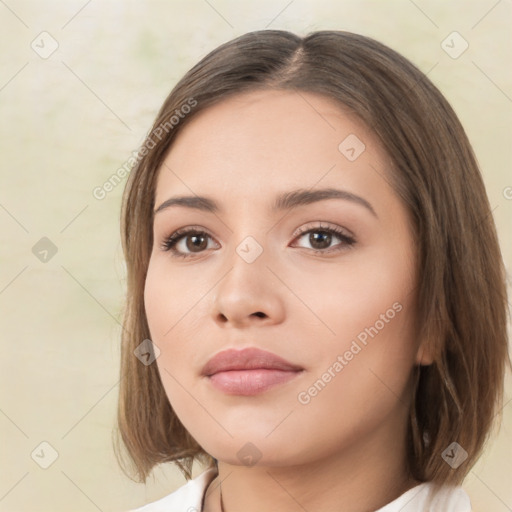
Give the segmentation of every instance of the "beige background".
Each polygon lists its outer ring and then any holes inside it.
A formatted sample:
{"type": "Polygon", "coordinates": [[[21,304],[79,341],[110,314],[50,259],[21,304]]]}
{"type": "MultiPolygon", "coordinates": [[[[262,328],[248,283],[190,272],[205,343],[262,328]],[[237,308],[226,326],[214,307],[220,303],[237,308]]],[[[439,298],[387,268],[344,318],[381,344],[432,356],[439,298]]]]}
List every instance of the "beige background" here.
{"type": "MultiPolygon", "coordinates": [[[[158,469],[146,486],[131,482],[119,470],[112,452],[111,439],[118,390],[120,318],[124,289],[124,271],[119,234],[119,204],[124,182],[100,201],[93,196],[93,189],[103,184],[138,148],[164,98],[183,73],[214,47],[247,31],[265,28],[289,29],[302,35],[317,29],[345,29],[375,37],[413,60],[445,94],[464,124],[480,161],[508,270],[512,261],[512,204],[511,145],[512,124],[511,1],[326,1],[284,0],[241,2],[224,0],[156,1],[120,1],[108,0],[44,1],[0,0],[0,153],[2,185],[0,191],[0,314],[2,341],[0,408],[1,456],[0,511],[123,511],[164,495],[186,482],[176,468],[158,469]],[[462,55],[454,60],[440,45],[455,30],[470,44],[462,55]],[[43,262],[31,250],[43,236],[51,240],[58,252],[43,262]],[[59,456],[47,470],[38,464],[51,462],[52,448],[59,456]],[[49,57],[52,40],[42,32],[47,31],[59,46],[49,57]]],[[[512,510],[512,402],[509,376],[502,429],[464,483],[477,512],[503,512],[512,510]]],[[[203,469],[195,466],[195,476],[203,469]]]]}

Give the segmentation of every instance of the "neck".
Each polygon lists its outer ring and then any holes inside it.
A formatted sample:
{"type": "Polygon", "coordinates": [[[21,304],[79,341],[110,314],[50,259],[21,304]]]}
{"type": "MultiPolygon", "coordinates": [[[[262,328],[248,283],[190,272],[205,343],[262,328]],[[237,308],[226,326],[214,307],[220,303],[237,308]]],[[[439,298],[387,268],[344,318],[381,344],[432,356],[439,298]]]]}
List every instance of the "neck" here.
{"type": "Polygon", "coordinates": [[[406,449],[403,441],[405,436],[396,436],[398,431],[383,427],[382,431],[374,432],[371,438],[359,442],[327,456],[298,465],[286,466],[257,466],[250,467],[218,462],[218,475],[209,487],[205,500],[204,512],[230,512],[242,510],[246,512],[258,512],[262,510],[278,510],[282,512],[295,512],[299,510],[314,510],[318,512],[328,512],[339,511],[341,505],[343,512],[365,512],[381,508],[418,483],[408,474],[406,463],[406,449]]]}

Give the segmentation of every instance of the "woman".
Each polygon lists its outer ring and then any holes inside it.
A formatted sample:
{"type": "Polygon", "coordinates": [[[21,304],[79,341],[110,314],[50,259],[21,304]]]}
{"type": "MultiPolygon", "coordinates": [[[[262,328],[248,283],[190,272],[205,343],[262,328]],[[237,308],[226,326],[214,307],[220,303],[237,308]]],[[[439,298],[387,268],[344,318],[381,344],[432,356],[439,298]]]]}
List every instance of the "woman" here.
{"type": "Polygon", "coordinates": [[[507,351],[505,275],[492,216],[478,167],[467,137],[451,107],[427,77],[402,56],[370,38],[345,32],[321,31],[302,38],[289,32],[268,30],[249,33],[217,48],[191,69],[168,95],[142,148],[125,190],[122,215],[123,247],[127,263],[128,293],[123,336],[119,422],[120,434],[142,482],[157,463],[174,461],[190,481],[176,492],[138,510],[257,511],[470,511],[469,498],[459,485],[479,457],[501,403],[507,351]],[[196,479],[190,480],[194,459],[208,466],[196,479]]]}

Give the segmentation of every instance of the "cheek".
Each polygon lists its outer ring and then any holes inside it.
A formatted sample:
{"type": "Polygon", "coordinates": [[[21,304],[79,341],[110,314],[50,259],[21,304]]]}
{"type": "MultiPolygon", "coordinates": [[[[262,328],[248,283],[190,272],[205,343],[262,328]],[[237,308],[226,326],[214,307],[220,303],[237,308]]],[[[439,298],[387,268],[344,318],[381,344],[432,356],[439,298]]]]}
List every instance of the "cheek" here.
{"type": "Polygon", "coordinates": [[[183,410],[187,411],[190,406],[190,397],[183,389],[190,389],[192,384],[190,368],[192,367],[191,360],[191,354],[187,352],[187,347],[190,348],[190,344],[180,343],[180,339],[183,339],[183,333],[179,331],[182,326],[180,319],[187,321],[186,313],[190,308],[182,294],[178,293],[180,286],[179,278],[170,274],[168,269],[163,269],[158,263],[150,262],[148,269],[144,291],[144,305],[151,339],[158,348],[160,352],[156,362],[163,386],[168,399],[181,421],[185,420],[178,414],[183,410]]]}
{"type": "Polygon", "coordinates": [[[164,381],[166,380],[164,370],[174,373],[173,362],[179,362],[180,345],[176,342],[180,324],[179,319],[186,314],[184,300],[178,296],[179,283],[156,264],[150,262],[146,279],[144,291],[144,306],[151,339],[161,352],[156,361],[164,381]]]}
{"type": "Polygon", "coordinates": [[[197,318],[204,318],[207,313],[205,309],[207,300],[203,300],[209,289],[208,284],[198,281],[193,281],[183,272],[173,272],[165,262],[156,261],[149,264],[144,291],[144,303],[146,316],[152,341],[160,349],[160,354],[156,361],[168,396],[179,383],[192,386],[199,370],[200,353],[197,347],[197,318]]]}
{"type": "Polygon", "coordinates": [[[414,344],[411,317],[412,311],[410,303],[402,299],[390,305],[377,299],[373,304],[368,304],[365,311],[346,308],[338,314],[334,328],[339,334],[334,341],[318,346],[322,355],[314,355],[315,364],[296,397],[296,403],[300,404],[296,412],[302,426],[313,428],[316,422],[320,422],[323,430],[323,437],[317,440],[316,449],[327,451],[332,442],[349,445],[361,437],[370,434],[392,416],[398,419],[396,425],[399,429],[399,418],[403,418],[407,411],[414,360],[414,344]],[[378,317],[382,312],[383,318],[378,317]]]}
{"type": "Polygon", "coordinates": [[[165,344],[184,324],[190,325],[194,315],[194,311],[200,304],[199,298],[207,292],[206,286],[203,293],[201,284],[185,277],[185,273],[173,271],[163,260],[158,259],[149,263],[144,290],[144,306],[150,330],[155,342],[159,340],[165,344]]]}
{"type": "MultiPolygon", "coordinates": [[[[322,336],[310,334],[320,341],[310,353],[310,358],[312,373],[309,384],[319,383],[309,393],[305,387],[304,403],[311,398],[312,410],[319,406],[318,413],[330,401],[344,405],[344,410],[364,410],[369,403],[377,410],[392,400],[405,394],[416,355],[414,285],[412,268],[408,258],[389,250],[388,254],[370,254],[344,269],[338,268],[329,269],[317,282],[329,283],[305,299],[320,321],[317,330],[322,336]]],[[[305,293],[314,283],[308,277],[296,294],[305,293]]]]}
{"type": "MultiPolygon", "coordinates": [[[[390,333],[399,330],[404,318],[415,315],[411,304],[409,305],[414,296],[414,275],[412,266],[408,257],[395,251],[375,249],[357,253],[336,265],[318,267],[315,272],[302,272],[300,278],[287,277],[289,282],[294,281],[293,291],[308,308],[304,315],[304,319],[311,319],[311,323],[318,324],[318,332],[327,343],[341,349],[344,343],[349,342],[360,334],[363,342],[368,329],[390,333]]],[[[396,341],[400,340],[402,336],[397,336],[396,341]]]]}

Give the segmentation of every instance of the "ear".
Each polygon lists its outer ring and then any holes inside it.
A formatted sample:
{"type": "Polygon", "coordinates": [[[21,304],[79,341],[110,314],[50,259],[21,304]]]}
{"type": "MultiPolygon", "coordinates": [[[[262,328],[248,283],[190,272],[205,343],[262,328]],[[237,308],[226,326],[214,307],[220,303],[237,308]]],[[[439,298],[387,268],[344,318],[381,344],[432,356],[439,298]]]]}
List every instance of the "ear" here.
{"type": "Polygon", "coordinates": [[[428,339],[424,339],[421,343],[418,349],[416,356],[416,364],[426,366],[430,365],[434,362],[435,358],[434,348],[432,343],[430,343],[428,339]]]}

